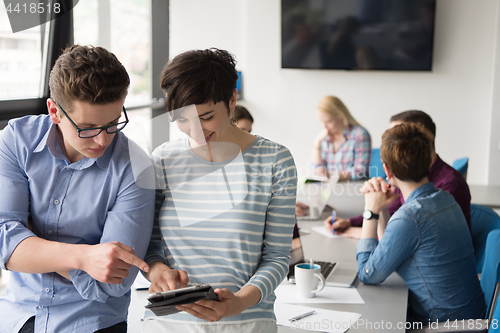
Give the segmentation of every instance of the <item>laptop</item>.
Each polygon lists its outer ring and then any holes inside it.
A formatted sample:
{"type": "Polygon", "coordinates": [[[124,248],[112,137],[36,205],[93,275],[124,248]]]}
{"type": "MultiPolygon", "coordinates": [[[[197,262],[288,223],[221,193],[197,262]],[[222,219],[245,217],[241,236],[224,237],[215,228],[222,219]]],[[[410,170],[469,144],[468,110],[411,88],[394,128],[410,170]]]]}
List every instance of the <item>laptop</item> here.
{"type": "Polygon", "coordinates": [[[306,214],[301,216],[296,216],[296,220],[318,220],[320,217],[327,204],[327,202],[330,197],[330,190],[329,186],[325,186],[321,183],[308,182],[308,179],[306,179],[306,185],[298,186],[297,197],[297,201],[301,202],[310,207],[306,210],[306,214]]]}
{"type": "MultiPolygon", "coordinates": [[[[313,262],[321,266],[321,273],[325,278],[326,286],[340,287],[344,287],[348,288],[352,286],[357,276],[357,263],[331,262],[315,261],[313,262]]],[[[303,250],[299,234],[292,242],[292,249],[290,253],[291,257],[289,267],[289,272],[287,276],[289,283],[295,283],[294,272],[295,265],[299,263],[305,263],[309,262],[304,257],[303,250]]]]}

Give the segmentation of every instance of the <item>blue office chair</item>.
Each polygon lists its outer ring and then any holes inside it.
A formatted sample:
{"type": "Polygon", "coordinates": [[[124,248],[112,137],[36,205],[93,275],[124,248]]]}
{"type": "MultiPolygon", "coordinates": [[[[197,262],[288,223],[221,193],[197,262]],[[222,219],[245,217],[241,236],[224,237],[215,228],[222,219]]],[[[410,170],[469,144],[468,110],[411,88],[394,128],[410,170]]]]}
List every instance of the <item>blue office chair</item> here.
{"type": "Polygon", "coordinates": [[[461,173],[464,177],[465,178],[467,178],[468,164],[469,158],[467,157],[463,157],[465,158],[460,158],[455,160],[452,165],[453,168],[461,173]]]}
{"type": "Polygon", "coordinates": [[[383,168],[383,165],[381,161],[380,148],[373,148],[372,151],[369,169],[369,174],[370,178],[375,177],[381,177],[384,179],[386,178],[386,174],[383,168]]]}
{"type": "Polygon", "coordinates": [[[489,233],[493,230],[500,229],[500,216],[491,209],[481,205],[471,204],[471,229],[473,241],[474,251],[476,262],[476,270],[480,274],[484,263],[486,249],[486,241],[489,233]]]}
{"type": "MultiPolygon", "coordinates": [[[[487,308],[486,318],[474,319],[474,330],[467,330],[467,324],[465,330],[461,327],[452,327],[452,324],[441,323],[437,327],[425,327],[421,329],[410,330],[406,333],[446,333],[455,332],[453,333],[477,332],[500,333],[500,302],[498,297],[500,288],[500,230],[494,230],[489,233],[486,240],[484,264],[482,270],[480,285],[483,291],[487,308]],[[490,327],[488,331],[488,324],[490,327]]],[[[463,322],[467,323],[467,319],[463,322]]]]}
{"type": "Polygon", "coordinates": [[[487,316],[488,322],[492,324],[487,332],[500,332],[500,302],[498,297],[500,289],[500,230],[498,229],[490,232],[487,237],[484,264],[481,276],[481,286],[485,295],[485,300],[487,307],[487,316]]]}

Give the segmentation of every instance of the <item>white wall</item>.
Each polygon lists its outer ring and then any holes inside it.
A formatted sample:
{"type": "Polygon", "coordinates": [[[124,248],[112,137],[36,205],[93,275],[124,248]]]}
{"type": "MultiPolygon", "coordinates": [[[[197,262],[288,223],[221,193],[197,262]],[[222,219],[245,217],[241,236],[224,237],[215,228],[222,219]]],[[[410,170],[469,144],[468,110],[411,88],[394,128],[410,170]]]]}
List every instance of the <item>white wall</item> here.
{"type": "Polygon", "coordinates": [[[235,55],[243,75],[243,102],[255,118],[253,132],[286,145],[292,152],[300,171],[307,167],[312,140],[321,127],[315,116],[315,105],[324,94],[336,95],[342,99],[355,117],[371,134],[374,148],[379,146],[381,134],[387,128],[390,115],[409,109],[420,109],[430,114],[437,126],[436,150],[441,157],[450,164],[456,158],[466,156],[470,157],[468,179],[471,184],[500,184],[500,153],[499,149],[500,135],[500,118],[498,110],[500,103],[500,58],[497,49],[497,41],[499,34],[499,0],[437,0],[437,6],[433,72],[359,72],[353,71],[281,69],[281,41],[280,0],[170,0],[170,48],[171,56],[190,49],[214,47],[226,49],[235,55]]]}

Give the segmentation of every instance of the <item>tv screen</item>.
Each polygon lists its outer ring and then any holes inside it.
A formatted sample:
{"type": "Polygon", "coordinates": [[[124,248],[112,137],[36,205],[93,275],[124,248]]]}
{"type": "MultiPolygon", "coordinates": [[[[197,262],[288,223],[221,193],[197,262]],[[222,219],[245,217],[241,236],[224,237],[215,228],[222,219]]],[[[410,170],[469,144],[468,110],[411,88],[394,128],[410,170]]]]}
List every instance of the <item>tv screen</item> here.
{"type": "Polygon", "coordinates": [[[282,68],[319,69],[372,70],[430,71],[432,67],[435,9],[435,0],[282,0],[282,68]]]}

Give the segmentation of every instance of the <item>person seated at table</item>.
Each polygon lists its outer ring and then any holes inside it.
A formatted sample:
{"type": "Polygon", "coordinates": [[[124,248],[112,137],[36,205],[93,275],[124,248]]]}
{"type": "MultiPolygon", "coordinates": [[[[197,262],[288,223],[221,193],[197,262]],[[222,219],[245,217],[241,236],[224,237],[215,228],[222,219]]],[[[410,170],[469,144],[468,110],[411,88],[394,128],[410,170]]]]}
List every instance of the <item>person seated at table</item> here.
{"type": "MultiPolygon", "coordinates": [[[[467,224],[470,230],[471,220],[470,210],[471,196],[468,185],[464,177],[456,170],[441,159],[435,150],[435,146],[436,126],[431,117],[423,111],[417,110],[408,110],[395,115],[390,118],[390,128],[402,123],[419,123],[425,127],[432,135],[431,150],[431,158],[432,162],[429,175],[429,181],[433,183],[435,187],[443,190],[453,195],[460,207],[465,217],[467,224]]],[[[336,233],[354,237],[359,237],[359,229],[351,229],[348,227],[361,227],[363,220],[362,215],[349,218],[338,218],[332,225],[332,217],[327,218],[324,222],[326,229],[333,233],[334,229],[336,233]]],[[[389,206],[388,211],[390,216],[404,204],[404,197],[400,196],[398,200],[396,200],[389,206]]]]}
{"type": "Polygon", "coordinates": [[[237,126],[240,129],[246,132],[251,133],[252,130],[252,126],[254,121],[252,116],[248,110],[244,107],[240,105],[236,105],[234,110],[231,114],[231,122],[237,126]]]}
{"type": "MultiPolygon", "coordinates": [[[[360,180],[368,178],[369,174],[369,167],[371,156],[371,138],[367,130],[361,126],[354,118],[341,100],[334,96],[324,96],[319,102],[317,106],[317,117],[325,128],[315,137],[311,157],[311,161],[314,174],[328,177],[334,173],[337,173],[340,181],[355,180],[360,180]]],[[[305,216],[308,206],[300,202],[296,202],[296,216],[305,216]]]]}
{"type": "Polygon", "coordinates": [[[371,179],[365,182],[361,190],[365,198],[365,210],[361,238],[356,247],[359,281],[368,284],[379,284],[395,271],[400,275],[409,288],[409,303],[407,313],[407,322],[430,322],[479,318],[484,318],[486,306],[475,268],[474,250],[464,215],[452,195],[435,187],[428,179],[432,157],[432,148],[433,136],[424,126],[414,123],[404,123],[389,129],[382,135],[381,155],[388,182],[380,177],[371,179]],[[387,222],[387,207],[400,196],[394,191],[397,187],[406,201],[387,222]],[[393,187],[388,188],[388,183],[393,187]]]}
{"type": "Polygon", "coordinates": [[[371,138],[367,130],[360,126],[340,99],[334,96],[325,96],[319,102],[317,106],[317,117],[325,128],[315,137],[311,155],[311,159],[313,170],[315,174],[327,177],[336,172],[339,176],[339,180],[358,180],[368,178],[368,173],[371,155],[371,138]]]}

